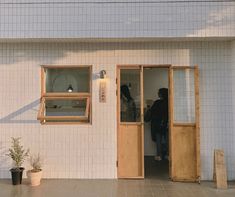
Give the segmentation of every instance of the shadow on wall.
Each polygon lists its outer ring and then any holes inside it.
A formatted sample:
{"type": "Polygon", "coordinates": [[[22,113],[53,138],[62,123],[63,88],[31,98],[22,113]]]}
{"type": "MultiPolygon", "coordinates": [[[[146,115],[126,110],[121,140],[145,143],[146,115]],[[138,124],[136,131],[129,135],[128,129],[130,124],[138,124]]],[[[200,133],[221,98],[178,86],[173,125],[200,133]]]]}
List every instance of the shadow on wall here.
{"type": "Polygon", "coordinates": [[[7,124],[12,123],[10,124],[14,123],[19,124],[19,123],[26,124],[31,124],[38,123],[35,116],[35,119],[32,120],[28,119],[14,119],[16,118],[28,111],[30,110],[33,111],[39,111],[33,107],[35,107],[39,105],[40,101],[38,98],[37,100],[36,100],[29,104],[25,106],[14,112],[13,112],[6,116],[0,119],[0,124],[7,124]]]}
{"type": "MultiPolygon", "coordinates": [[[[144,51],[148,52],[152,52],[153,50],[157,50],[157,53],[155,54],[156,62],[160,55],[163,59],[164,53],[169,53],[169,48],[172,50],[178,50],[180,45],[164,42],[159,42],[147,41],[146,43],[140,42],[119,42],[112,42],[97,43],[93,42],[52,42],[49,44],[44,42],[38,43],[21,43],[17,44],[13,43],[4,43],[3,46],[6,49],[1,51],[2,53],[0,59],[0,66],[5,66],[6,71],[8,69],[7,65],[11,65],[13,67],[17,70],[17,68],[21,69],[22,65],[30,64],[29,69],[33,69],[33,67],[37,67],[39,70],[39,65],[69,65],[67,64],[76,65],[94,65],[94,63],[101,65],[105,63],[116,65],[117,64],[126,64],[131,61],[131,64],[146,64],[146,53],[138,53],[144,51]],[[143,57],[142,61],[138,60],[137,56],[143,57]],[[128,62],[127,57],[131,59],[128,62]],[[102,59],[97,58],[102,56],[102,59]]],[[[188,50],[188,45],[183,46],[182,42],[180,46],[182,51],[184,49],[188,50]]]]}
{"type": "MultiPolygon", "coordinates": [[[[231,26],[235,25],[235,21],[230,19],[234,18],[235,12],[235,10],[230,7],[234,5],[234,2],[226,3],[226,1],[224,5],[220,5],[218,10],[217,6],[208,5],[204,7],[205,11],[201,14],[195,14],[191,15],[192,19],[192,21],[200,21],[202,18],[204,22],[203,22],[190,32],[184,36],[187,36],[185,37],[210,36],[219,36],[223,35],[224,36],[228,36],[232,34],[231,26]]],[[[188,13],[193,13],[195,9],[194,5],[192,7],[188,9],[193,9],[188,13]]],[[[199,6],[197,12],[200,13],[201,9],[199,6]]],[[[194,25],[193,22],[190,24],[194,25]]]]}
{"type": "Polygon", "coordinates": [[[10,171],[9,173],[10,166],[9,168],[6,164],[8,163],[8,159],[9,157],[5,155],[8,153],[8,149],[7,148],[3,146],[3,142],[0,142],[0,169],[1,173],[5,173],[3,177],[7,177],[10,176],[10,171]]]}
{"type": "MultiPolygon", "coordinates": [[[[0,31],[0,37],[15,37],[19,37],[19,35],[24,35],[29,38],[34,38],[50,37],[52,31],[56,38],[63,37],[88,37],[87,32],[89,32],[90,37],[99,37],[100,34],[103,37],[110,37],[110,32],[115,32],[114,37],[122,37],[123,33],[135,35],[138,37],[144,37],[138,31],[140,27],[146,32],[146,30],[155,32],[161,37],[165,34],[175,37],[177,29],[181,36],[198,36],[198,32],[204,35],[220,35],[221,26],[226,27],[224,33],[229,30],[233,23],[234,9],[230,9],[234,6],[234,2],[226,2],[194,1],[190,2],[178,1],[174,2],[172,1],[144,2],[132,1],[126,2],[107,3],[108,7],[101,4],[96,4],[93,6],[89,3],[82,2],[74,2],[71,4],[73,9],[69,6],[63,6],[63,17],[61,17],[61,6],[55,5],[59,2],[46,2],[51,6],[38,6],[38,3],[32,3],[21,6],[4,5],[0,7],[0,23],[5,23],[5,17],[11,18],[11,23],[6,24],[9,30],[15,31],[0,31]],[[31,13],[38,13],[36,22],[31,13]],[[15,23],[24,28],[22,30],[19,28],[15,30],[15,23]],[[20,16],[22,20],[18,20],[19,16],[14,13],[26,13],[20,16]],[[50,15],[46,15],[43,13],[50,13],[50,15]],[[152,15],[156,17],[147,17],[152,15]],[[58,16],[60,19],[58,23],[58,16]],[[67,21],[74,21],[69,23],[67,21]],[[92,7],[92,12],[90,11],[92,7]]],[[[46,3],[41,2],[42,5],[46,3]]]]}
{"type": "MultiPolygon", "coordinates": [[[[0,60],[0,65],[4,66],[9,65],[15,66],[19,67],[26,64],[36,67],[39,67],[39,65],[58,65],[64,64],[68,65],[68,59],[65,58],[70,58],[70,64],[75,65],[79,62],[80,65],[83,64],[89,65],[94,64],[94,58],[98,56],[105,56],[110,57],[110,54],[113,58],[115,55],[115,50],[119,48],[122,50],[123,46],[117,46],[112,43],[106,43],[102,44],[98,43],[80,42],[75,43],[70,41],[68,42],[52,42],[49,44],[44,42],[36,43],[24,42],[26,43],[0,43],[4,49],[5,50],[0,50],[1,55],[0,60]],[[13,65],[17,63],[19,65],[13,65]]],[[[138,49],[142,49],[141,45],[139,45],[138,49]]]]}
{"type": "MultiPolygon", "coordinates": [[[[233,86],[230,84],[234,84],[233,79],[233,66],[230,60],[231,57],[230,42],[221,42],[200,42],[191,49],[189,54],[190,60],[190,65],[199,64],[199,79],[200,101],[200,125],[201,163],[202,180],[210,180],[213,175],[213,165],[208,161],[213,161],[214,148],[223,149],[226,153],[228,172],[232,172],[234,164],[230,158],[232,158],[234,154],[234,150],[232,146],[233,142],[232,131],[234,129],[232,126],[232,114],[230,112],[233,107],[232,90],[233,86]]],[[[235,173],[228,173],[228,179],[233,180],[235,176],[235,173]]]]}

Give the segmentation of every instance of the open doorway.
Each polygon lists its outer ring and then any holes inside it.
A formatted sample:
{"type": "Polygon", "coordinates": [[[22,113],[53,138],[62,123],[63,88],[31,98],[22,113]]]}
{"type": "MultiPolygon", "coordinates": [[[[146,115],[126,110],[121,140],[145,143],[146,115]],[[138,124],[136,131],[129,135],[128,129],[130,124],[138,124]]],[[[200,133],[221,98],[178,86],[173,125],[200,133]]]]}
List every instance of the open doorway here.
{"type": "Polygon", "coordinates": [[[145,178],[152,178],[169,179],[169,160],[168,162],[169,154],[169,149],[168,115],[168,94],[169,84],[168,77],[169,67],[144,67],[143,72],[143,77],[144,111],[145,115],[144,130],[144,146],[145,178]],[[161,103],[161,107],[163,107],[160,113],[153,112],[153,108],[157,109],[154,104],[155,101],[160,101],[159,94],[159,90],[167,91],[167,97],[165,103],[161,103]],[[164,116],[165,123],[158,121],[163,126],[153,125],[152,121],[147,113],[151,112],[155,113],[155,117],[158,116],[160,120],[164,116]],[[167,117],[165,116],[167,112],[167,117]]]}
{"type": "Polygon", "coordinates": [[[157,66],[147,65],[118,65],[117,68],[117,156],[117,174],[118,178],[142,179],[146,177],[150,177],[164,179],[170,178],[174,181],[200,181],[200,146],[199,142],[200,138],[199,131],[199,84],[198,77],[199,75],[198,66],[181,66],[161,65],[157,66]],[[154,157],[157,149],[152,141],[150,136],[149,125],[144,122],[144,110],[146,111],[147,105],[151,105],[157,98],[159,88],[168,88],[169,98],[167,114],[169,121],[169,140],[166,138],[162,141],[169,142],[169,161],[163,157],[161,161],[155,162],[154,157]]]}

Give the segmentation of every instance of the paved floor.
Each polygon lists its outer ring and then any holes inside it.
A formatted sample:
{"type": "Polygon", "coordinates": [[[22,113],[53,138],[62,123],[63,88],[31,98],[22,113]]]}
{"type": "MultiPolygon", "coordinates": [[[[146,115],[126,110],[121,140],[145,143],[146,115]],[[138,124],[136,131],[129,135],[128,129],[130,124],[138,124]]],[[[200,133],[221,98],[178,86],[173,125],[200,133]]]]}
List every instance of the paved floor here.
{"type": "Polygon", "coordinates": [[[23,184],[18,186],[11,186],[11,180],[0,180],[0,197],[81,197],[141,197],[199,197],[235,197],[235,183],[230,183],[228,190],[217,190],[212,182],[202,182],[200,185],[196,183],[176,183],[168,180],[167,163],[166,161],[158,162],[149,159],[146,163],[146,179],[144,180],[71,180],[67,179],[61,180],[44,179],[39,187],[31,187],[27,184],[27,180],[23,180],[23,184]],[[152,166],[156,170],[156,166],[160,171],[151,170],[152,166]],[[155,173],[159,173],[157,178],[155,173]]]}

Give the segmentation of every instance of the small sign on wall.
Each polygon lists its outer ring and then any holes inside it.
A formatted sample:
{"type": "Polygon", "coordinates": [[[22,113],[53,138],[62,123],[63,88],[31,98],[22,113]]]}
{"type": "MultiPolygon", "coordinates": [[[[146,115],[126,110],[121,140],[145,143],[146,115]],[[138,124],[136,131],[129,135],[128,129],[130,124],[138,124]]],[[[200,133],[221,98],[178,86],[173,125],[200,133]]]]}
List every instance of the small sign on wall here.
{"type": "Polygon", "coordinates": [[[214,150],[214,164],[213,179],[216,183],[216,187],[219,189],[227,189],[227,171],[225,163],[225,159],[224,152],[223,150],[214,150]]]}
{"type": "Polygon", "coordinates": [[[99,102],[102,103],[106,103],[106,98],[107,94],[106,89],[106,81],[105,80],[101,80],[100,82],[99,89],[99,102]]]}

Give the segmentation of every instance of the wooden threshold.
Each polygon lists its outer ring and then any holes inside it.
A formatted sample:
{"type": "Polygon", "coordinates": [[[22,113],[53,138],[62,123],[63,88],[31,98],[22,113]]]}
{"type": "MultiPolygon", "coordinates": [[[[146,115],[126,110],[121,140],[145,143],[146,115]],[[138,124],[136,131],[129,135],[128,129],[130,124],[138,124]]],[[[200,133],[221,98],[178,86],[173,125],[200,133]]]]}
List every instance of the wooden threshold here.
{"type": "Polygon", "coordinates": [[[178,126],[183,127],[195,127],[196,125],[196,123],[173,123],[173,126],[177,126],[176,127],[178,126]]]}
{"type": "Polygon", "coordinates": [[[87,68],[92,67],[92,65],[41,65],[42,68],[87,68]]]}

